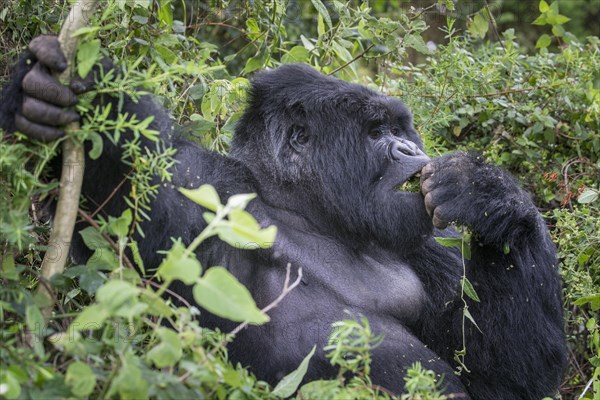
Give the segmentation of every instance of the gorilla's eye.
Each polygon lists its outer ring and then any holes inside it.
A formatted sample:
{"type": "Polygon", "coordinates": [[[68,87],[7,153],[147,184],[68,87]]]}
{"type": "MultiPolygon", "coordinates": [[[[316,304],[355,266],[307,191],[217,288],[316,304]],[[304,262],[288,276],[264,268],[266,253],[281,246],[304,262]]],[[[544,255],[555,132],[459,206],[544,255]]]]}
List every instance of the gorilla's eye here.
{"type": "Polygon", "coordinates": [[[391,134],[395,136],[400,136],[401,131],[400,130],[398,127],[392,127],[390,130],[391,134]]]}
{"type": "Polygon", "coordinates": [[[381,127],[378,127],[370,129],[369,134],[370,137],[374,139],[378,139],[382,134],[382,130],[381,127]]]}
{"type": "Polygon", "coordinates": [[[304,127],[295,125],[291,127],[290,145],[297,151],[300,152],[303,148],[309,141],[309,134],[305,131],[304,127]]]}

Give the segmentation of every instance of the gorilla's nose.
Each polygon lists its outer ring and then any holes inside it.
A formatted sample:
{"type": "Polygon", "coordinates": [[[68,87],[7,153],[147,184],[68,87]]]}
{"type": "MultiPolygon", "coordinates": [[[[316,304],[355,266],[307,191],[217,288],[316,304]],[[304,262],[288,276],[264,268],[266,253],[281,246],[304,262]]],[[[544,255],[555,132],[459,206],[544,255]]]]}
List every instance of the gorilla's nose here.
{"type": "Polygon", "coordinates": [[[391,160],[396,161],[400,161],[409,157],[427,157],[423,151],[413,142],[405,139],[398,138],[391,143],[389,147],[389,156],[391,160]]]}

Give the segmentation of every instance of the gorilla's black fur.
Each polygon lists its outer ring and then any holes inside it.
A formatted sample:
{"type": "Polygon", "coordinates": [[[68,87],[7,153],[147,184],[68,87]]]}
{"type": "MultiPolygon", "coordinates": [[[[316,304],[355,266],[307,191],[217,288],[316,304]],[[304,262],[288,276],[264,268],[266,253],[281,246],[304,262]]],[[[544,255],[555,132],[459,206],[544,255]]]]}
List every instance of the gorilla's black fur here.
{"type": "MultiPolygon", "coordinates": [[[[528,195],[503,170],[485,163],[479,157],[458,152],[432,161],[422,152],[422,143],[412,125],[412,115],[401,102],[363,87],[324,76],[306,65],[289,65],[258,74],[253,81],[248,107],[238,125],[229,156],[212,153],[180,138],[174,130],[169,115],[146,96],[137,104],[127,99],[122,110],[142,118],[156,116],[151,128],[161,131],[163,141],[177,149],[172,185],[164,185],[153,203],[150,221],[143,225],[147,237],[139,241],[141,254],[148,267],[156,267],[160,260],[157,250],[170,248],[170,237],[194,238],[205,226],[201,208],[182,196],[175,188],[194,188],[210,182],[225,200],[232,194],[254,192],[259,196],[248,207],[263,226],[274,224],[279,228],[276,242],[270,250],[235,251],[218,240],[208,242],[197,254],[204,266],[226,265],[251,292],[260,307],[267,305],[280,294],[287,264],[304,269],[304,280],[271,314],[272,321],[264,326],[246,328],[229,347],[232,359],[250,367],[258,377],[274,382],[295,368],[316,342],[320,350],[311,362],[307,379],[335,376],[322,350],[332,322],[345,317],[344,309],[367,316],[375,332],[385,335],[383,343],[373,351],[372,383],[401,392],[405,369],[416,361],[444,376],[448,393],[466,393],[474,399],[538,400],[557,389],[566,360],[559,278],[556,269],[555,251],[543,222],[528,195]],[[450,220],[465,224],[475,232],[471,260],[465,260],[466,273],[482,301],[466,301],[480,331],[469,322],[465,323],[466,364],[471,372],[454,375],[454,352],[463,347],[463,304],[459,296],[463,262],[459,253],[436,243],[434,236],[456,237],[454,229],[444,229],[450,220]],[[397,190],[399,185],[420,171],[422,194],[397,190]]],[[[5,87],[0,108],[0,125],[8,132],[18,129],[47,140],[57,132],[39,126],[31,128],[30,122],[41,122],[35,105],[22,109],[24,76],[47,73],[46,67],[29,73],[37,58],[48,67],[53,67],[38,54],[27,54],[18,66],[13,81],[5,87]],[[15,115],[22,120],[15,128],[15,115]]],[[[129,171],[120,161],[120,148],[106,141],[102,158],[87,163],[83,195],[93,204],[101,204],[129,171]]],[[[109,215],[120,215],[128,188],[125,184],[104,210],[109,215]]],[[[233,324],[202,312],[203,324],[228,330],[233,324]]],[[[175,285],[171,288],[193,303],[189,288],[175,285]]],[[[83,258],[83,246],[76,234],[74,257],[83,258]]],[[[29,96],[51,100],[28,88],[29,96]]]]}

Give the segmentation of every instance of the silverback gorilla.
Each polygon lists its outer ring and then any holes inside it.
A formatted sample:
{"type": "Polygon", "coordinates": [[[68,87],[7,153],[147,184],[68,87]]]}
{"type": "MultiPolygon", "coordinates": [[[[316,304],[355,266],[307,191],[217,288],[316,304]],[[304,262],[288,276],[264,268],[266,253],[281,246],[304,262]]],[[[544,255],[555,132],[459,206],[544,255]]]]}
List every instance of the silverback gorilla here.
{"type": "MultiPolygon", "coordinates": [[[[397,392],[402,392],[404,372],[415,360],[444,377],[445,392],[479,400],[539,400],[554,393],[559,385],[566,358],[561,301],[561,289],[554,249],[543,221],[530,198],[507,172],[484,162],[479,156],[463,153],[450,154],[433,160],[426,156],[406,105],[361,86],[326,77],[307,65],[287,65],[255,76],[246,110],[238,124],[228,157],[212,153],[180,138],[169,117],[149,96],[122,103],[122,111],[137,115],[140,120],[153,114],[152,128],[161,131],[163,141],[177,148],[176,163],[172,170],[174,187],[162,187],[152,205],[151,220],[144,225],[146,238],[138,242],[145,265],[157,267],[161,259],[156,250],[170,248],[172,236],[190,241],[204,228],[203,209],[182,196],[175,188],[213,184],[223,199],[238,193],[258,193],[248,208],[263,226],[274,224],[279,228],[275,245],[268,250],[234,251],[218,239],[200,249],[197,255],[203,266],[224,265],[249,289],[261,308],[279,296],[287,264],[304,269],[303,282],[272,311],[269,325],[244,329],[230,346],[231,359],[249,367],[260,378],[273,383],[294,369],[315,343],[321,350],[311,361],[306,380],[336,376],[322,350],[333,321],[345,318],[344,309],[367,316],[375,332],[385,335],[383,343],[373,351],[372,382],[397,392]],[[463,347],[463,304],[459,294],[464,261],[459,253],[436,243],[434,236],[457,237],[449,221],[467,226],[474,232],[471,259],[466,261],[466,274],[482,301],[466,301],[480,330],[467,323],[464,333],[468,371],[455,376],[454,352],[463,347]],[[402,184],[412,179],[420,180],[420,193],[400,190],[402,184]]],[[[7,133],[18,130],[35,139],[49,141],[64,134],[59,127],[80,117],[68,108],[85,85],[60,86],[49,73],[66,68],[65,60],[55,37],[37,37],[16,67],[12,81],[3,89],[0,123],[7,133]]],[[[101,158],[87,163],[83,195],[96,204],[102,204],[128,172],[120,160],[120,148],[107,140],[101,158]]],[[[119,215],[124,208],[125,186],[105,209],[108,215],[119,215]]],[[[202,312],[203,325],[231,330],[234,324],[202,312]]],[[[191,290],[182,285],[171,288],[192,303],[191,290]]],[[[74,238],[74,258],[84,257],[83,244],[74,238]]]]}

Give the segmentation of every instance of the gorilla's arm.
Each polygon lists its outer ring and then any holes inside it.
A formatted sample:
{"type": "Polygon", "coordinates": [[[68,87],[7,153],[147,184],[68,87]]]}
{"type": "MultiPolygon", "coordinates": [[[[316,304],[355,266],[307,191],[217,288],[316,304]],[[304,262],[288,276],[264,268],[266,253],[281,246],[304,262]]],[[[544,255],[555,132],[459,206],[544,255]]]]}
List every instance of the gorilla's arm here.
{"type": "MultiPolygon", "coordinates": [[[[561,290],[554,247],[550,240],[545,224],[528,195],[520,188],[509,174],[499,168],[484,163],[481,157],[458,153],[434,161],[423,170],[422,184],[427,210],[433,217],[435,225],[442,228],[451,220],[471,227],[475,237],[471,244],[471,260],[465,260],[456,252],[450,260],[448,250],[431,239],[411,262],[427,287],[426,291],[429,295],[428,312],[420,320],[421,339],[449,362],[454,358],[454,352],[466,346],[465,365],[471,372],[462,371],[462,379],[468,390],[484,399],[538,399],[552,394],[543,392],[547,387],[558,387],[565,364],[565,348],[562,317],[561,290]],[[463,303],[457,295],[460,291],[460,280],[463,273],[463,261],[466,276],[473,285],[481,302],[474,301],[464,295],[469,311],[478,326],[463,317],[463,303]]],[[[450,230],[438,231],[436,236],[447,236],[450,230]]]]}
{"type": "MultiPolygon", "coordinates": [[[[134,115],[140,120],[152,115],[154,119],[148,128],[159,131],[160,140],[156,143],[140,134],[140,147],[151,149],[175,148],[175,164],[171,169],[173,182],[162,182],[156,176],[151,183],[160,185],[157,196],[152,202],[149,212],[150,220],[142,223],[142,230],[148,234],[139,243],[141,256],[148,268],[156,267],[160,260],[157,250],[168,249],[171,245],[171,237],[182,237],[191,241],[207,225],[202,217],[202,210],[177,191],[178,187],[195,188],[206,183],[214,185],[224,201],[232,194],[255,192],[250,175],[243,166],[229,158],[210,152],[182,139],[177,133],[166,110],[157,104],[151,96],[145,94],[136,102],[126,95],[120,105],[118,99],[105,96],[95,99],[95,104],[111,105],[110,119],[116,119],[118,113],[134,115]]],[[[63,70],[66,65],[56,37],[40,36],[30,43],[30,50],[25,52],[16,65],[10,82],[3,88],[0,105],[0,126],[7,134],[18,130],[35,139],[47,142],[65,135],[60,126],[80,118],[74,111],[64,108],[76,104],[76,93],[88,89],[89,79],[76,81],[69,87],[62,85],[52,77],[51,72],[63,70]]],[[[100,215],[118,216],[128,207],[124,199],[130,193],[131,187],[128,177],[132,172],[131,167],[122,162],[122,143],[114,143],[103,134],[103,152],[98,160],[86,160],[85,176],[83,181],[82,194],[86,201],[86,207],[92,212],[102,207],[100,215]]],[[[79,235],[74,234],[72,250],[77,262],[84,262],[90,254],[79,235]]],[[[131,132],[123,132],[120,138],[131,138],[131,132]]],[[[59,173],[60,166],[56,165],[56,177],[59,173]]],[[[77,232],[84,227],[79,225],[77,232]]]]}

